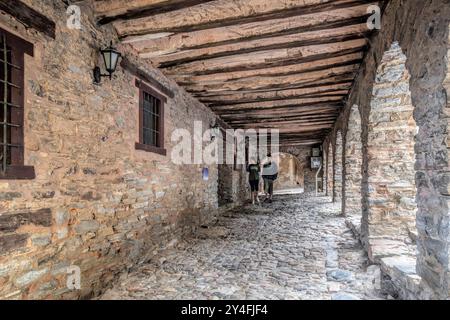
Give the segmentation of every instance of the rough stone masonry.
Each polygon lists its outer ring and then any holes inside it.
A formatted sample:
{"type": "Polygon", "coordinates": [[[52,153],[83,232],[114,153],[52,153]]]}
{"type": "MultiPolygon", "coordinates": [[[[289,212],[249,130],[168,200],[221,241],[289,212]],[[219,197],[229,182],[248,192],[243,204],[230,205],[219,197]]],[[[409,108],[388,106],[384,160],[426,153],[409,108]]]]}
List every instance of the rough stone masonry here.
{"type": "MultiPolygon", "coordinates": [[[[449,186],[448,132],[449,54],[450,1],[410,1],[394,0],[387,4],[379,32],[375,35],[348,99],[344,110],[324,144],[324,150],[336,150],[336,138],[339,131],[343,134],[344,150],[353,149],[355,126],[361,124],[361,158],[345,151],[338,154],[328,153],[328,170],[332,172],[334,157],[342,158],[344,183],[351,195],[349,201],[343,189],[343,214],[352,214],[360,211],[360,225],[355,228],[360,231],[361,240],[373,261],[383,264],[386,278],[392,278],[392,284],[403,298],[424,298],[430,287],[432,292],[428,297],[448,299],[450,289],[449,228],[448,190],[449,186]],[[359,189],[360,203],[354,201],[355,191],[359,189]],[[354,168],[355,161],[363,164],[360,171],[354,168]],[[357,106],[360,120],[353,120],[357,106]],[[359,188],[353,184],[361,182],[359,188]]],[[[333,188],[330,178],[328,173],[329,187],[333,188]]]]}
{"type": "MultiPolygon", "coordinates": [[[[88,7],[82,7],[82,30],[66,28],[66,5],[61,1],[35,1],[27,0],[27,4],[56,22],[56,38],[51,39],[32,29],[26,29],[14,18],[5,14],[0,15],[0,27],[34,44],[34,57],[26,56],[25,83],[25,164],[35,166],[36,179],[27,181],[0,180],[0,299],[86,298],[97,295],[120,274],[138,263],[147,260],[161,249],[175,244],[179,237],[214,219],[218,212],[218,166],[209,166],[209,181],[202,180],[202,165],[177,166],[170,161],[170,153],[173,146],[170,135],[174,128],[183,128],[192,131],[194,121],[201,121],[205,129],[215,123],[216,115],[151,66],[137,59],[126,45],[120,47],[121,52],[132,58],[146,73],[174,92],[174,97],[168,100],[165,110],[166,124],[165,137],[167,156],[135,150],[135,143],[138,138],[138,90],[134,85],[135,76],[119,67],[112,80],[103,80],[101,86],[94,86],[90,71],[100,63],[97,48],[105,46],[116,37],[110,28],[97,28],[88,7]],[[68,266],[78,266],[81,270],[81,290],[69,290],[66,285],[68,266]]],[[[240,170],[235,172],[234,193],[246,196],[245,184],[238,184],[238,176],[244,173],[240,170]]]]}
{"type": "MultiPolygon", "coordinates": [[[[34,56],[25,55],[24,85],[25,107],[25,164],[34,167],[37,177],[32,180],[0,180],[0,299],[90,298],[102,294],[121,275],[164,251],[176,250],[178,240],[216,219],[222,210],[240,204],[247,195],[245,168],[232,166],[209,166],[209,180],[202,180],[203,165],[174,165],[167,156],[135,149],[139,134],[139,89],[134,85],[136,74],[120,66],[111,81],[105,79],[99,87],[93,84],[92,69],[101,63],[97,49],[119,42],[117,31],[128,36],[143,30],[159,30],[160,25],[120,21],[115,29],[110,25],[98,26],[90,1],[81,3],[81,29],[68,29],[66,12],[69,1],[20,0],[56,23],[55,36],[29,28],[8,13],[0,13],[0,28],[33,44],[34,56]],[[81,269],[81,291],[67,288],[67,269],[75,265],[81,269]]],[[[189,86],[207,101],[234,110],[235,99],[249,103],[245,108],[257,109],[261,100],[287,99],[292,100],[315,90],[322,100],[329,90],[346,95],[344,106],[321,109],[328,118],[319,121],[318,138],[326,137],[322,146],[324,152],[323,185],[326,192],[342,209],[341,214],[349,216],[348,224],[358,237],[372,262],[381,266],[381,287],[393,297],[409,299],[448,299],[450,292],[449,162],[450,52],[450,0],[392,0],[387,2],[380,28],[368,39],[347,40],[352,36],[336,33],[334,39],[347,38],[345,44],[325,45],[324,34],[292,35],[300,43],[319,42],[314,51],[308,47],[292,48],[289,38],[277,37],[276,42],[266,42],[260,29],[232,26],[223,36],[222,44],[213,50],[203,48],[209,38],[194,49],[197,58],[207,56],[219,58],[230,50],[244,55],[224,59],[228,66],[213,58],[211,65],[198,60],[172,69],[174,78],[183,79],[182,72],[205,72],[197,78],[209,81],[208,71],[232,71],[232,77],[245,75],[252,80],[189,86]],[[335,82],[324,87],[328,78],[309,79],[303,75],[284,77],[284,83],[273,83],[273,69],[262,83],[258,80],[259,67],[269,62],[270,68],[284,68],[283,64],[306,55],[302,65],[289,66],[303,74],[310,57],[322,54],[331,60],[330,47],[343,54],[360,53],[366,47],[361,66],[344,68],[339,76],[328,74],[335,82]],[[260,52],[251,60],[245,54],[253,45],[271,48],[282,46],[283,51],[260,52]],[[237,29],[249,38],[258,37],[257,42],[245,41],[245,46],[233,49],[237,29]],[[208,88],[224,93],[219,100],[209,95],[208,88]],[[356,74],[355,82],[347,88],[348,72],[356,74]],[[291,80],[309,88],[292,88],[291,80]]],[[[193,121],[200,121],[206,129],[215,124],[218,118],[212,111],[150,64],[139,57],[136,47],[122,41],[117,48],[149,78],[174,94],[168,98],[165,110],[165,147],[169,156],[173,147],[171,133],[176,127],[192,131],[193,121]]],[[[282,151],[297,157],[303,169],[305,191],[313,191],[315,172],[307,167],[311,149],[298,147],[282,151]]],[[[283,11],[296,1],[261,1],[260,14],[270,15],[271,5],[283,11]]],[[[216,26],[221,13],[230,14],[234,0],[214,10],[216,18],[204,24],[216,26]]],[[[255,123],[284,124],[269,119],[277,113],[253,114],[255,123]]],[[[306,124],[303,120],[288,120],[288,136],[306,124]]],[[[362,16],[347,8],[338,13],[351,22],[362,16]]],[[[170,40],[162,39],[159,44],[169,49],[185,39],[180,36],[170,40]]],[[[246,123],[248,114],[237,108],[234,123],[246,123]]],[[[265,25],[281,32],[294,22],[277,25],[265,20],[265,25]]],[[[189,50],[174,53],[179,61],[190,61],[189,50]]],[[[158,65],[171,65],[170,54],[155,59],[158,65]]],[[[317,252],[318,270],[323,271],[323,252],[317,252]]],[[[323,11],[318,17],[330,24],[339,24],[339,20],[327,20],[323,11]]],[[[316,248],[302,246],[302,254],[311,254],[316,248]]],[[[325,241],[332,257],[336,243],[325,241]]],[[[246,20],[253,10],[242,11],[239,18],[246,20]]],[[[259,1],[255,0],[240,5],[246,10],[259,1]]],[[[296,107],[289,106],[287,119],[292,119],[296,107]]],[[[305,214],[291,218],[302,222],[309,216],[305,214]]],[[[318,233],[304,235],[317,240],[322,236],[318,233]]],[[[353,26],[351,32],[360,36],[362,30],[353,26]]],[[[191,15],[183,23],[188,24],[198,17],[191,15]]],[[[252,287],[252,293],[261,293],[260,287],[252,287]]],[[[316,108],[322,101],[309,100],[316,108]]],[[[306,18],[297,23],[305,28],[306,18]]],[[[171,21],[155,19],[163,25],[171,21]]]]}

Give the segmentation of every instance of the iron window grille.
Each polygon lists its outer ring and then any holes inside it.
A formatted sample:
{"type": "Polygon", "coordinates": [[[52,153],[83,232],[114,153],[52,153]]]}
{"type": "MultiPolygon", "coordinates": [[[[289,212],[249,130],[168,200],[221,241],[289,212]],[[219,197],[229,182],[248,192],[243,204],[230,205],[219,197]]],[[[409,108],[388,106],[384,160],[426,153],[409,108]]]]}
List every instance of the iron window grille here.
{"type": "Polygon", "coordinates": [[[160,138],[161,130],[160,126],[161,108],[161,101],[148,93],[144,91],[143,94],[143,144],[156,147],[160,147],[160,138]]]}
{"type": "Polygon", "coordinates": [[[0,179],[30,179],[34,178],[34,168],[24,166],[24,54],[33,55],[33,45],[0,28],[0,179]]]}
{"type": "Polygon", "coordinates": [[[167,99],[145,84],[141,81],[137,80],[136,85],[139,89],[139,141],[136,145],[136,149],[157,153],[162,155],[166,155],[166,151],[164,148],[164,105],[167,99]]]}

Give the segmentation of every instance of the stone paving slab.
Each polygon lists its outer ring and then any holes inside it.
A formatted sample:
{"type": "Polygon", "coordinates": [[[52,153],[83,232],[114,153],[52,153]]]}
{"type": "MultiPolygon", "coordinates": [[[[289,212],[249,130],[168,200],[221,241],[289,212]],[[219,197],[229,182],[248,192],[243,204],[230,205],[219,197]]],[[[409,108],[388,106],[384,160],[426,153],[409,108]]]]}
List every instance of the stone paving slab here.
{"type": "Polygon", "coordinates": [[[101,299],[261,299],[303,300],[322,299],[328,300],[384,299],[379,290],[380,271],[378,266],[369,266],[367,257],[340,215],[339,208],[327,197],[316,197],[307,194],[296,195],[277,196],[272,204],[264,204],[260,206],[247,206],[227,212],[220,218],[215,225],[179,243],[174,247],[157,256],[150,262],[137,268],[132,273],[123,275],[117,284],[103,295],[101,299]]]}

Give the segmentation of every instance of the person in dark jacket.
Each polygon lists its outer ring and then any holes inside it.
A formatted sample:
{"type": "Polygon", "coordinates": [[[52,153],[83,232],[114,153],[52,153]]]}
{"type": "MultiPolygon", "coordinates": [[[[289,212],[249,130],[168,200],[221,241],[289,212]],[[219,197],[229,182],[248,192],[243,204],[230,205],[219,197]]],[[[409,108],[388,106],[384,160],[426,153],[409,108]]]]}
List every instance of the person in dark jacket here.
{"type": "Polygon", "coordinates": [[[261,168],[260,165],[259,160],[257,161],[250,161],[247,167],[247,171],[249,174],[249,182],[251,190],[251,196],[252,204],[255,204],[255,200],[259,205],[260,201],[258,195],[259,191],[260,175],[261,168]]]}

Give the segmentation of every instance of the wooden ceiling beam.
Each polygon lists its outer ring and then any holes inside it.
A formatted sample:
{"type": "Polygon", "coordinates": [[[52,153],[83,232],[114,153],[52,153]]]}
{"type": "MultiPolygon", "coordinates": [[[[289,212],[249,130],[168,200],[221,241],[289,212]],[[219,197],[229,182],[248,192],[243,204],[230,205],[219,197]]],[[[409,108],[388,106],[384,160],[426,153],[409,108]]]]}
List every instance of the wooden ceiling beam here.
{"type": "Polygon", "coordinates": [[[321,106],[298,107],[294,107],[283,109],[279,109],[257,110],[249,112],[238,112],[216,113],[221,117],[225,120],[225,119],[236,118],[248,118],[260,116],[286,115],[303,115],[307,116],[316,114],[329,113],[339,113],[342,108],[342,105],[335,105],[325,104],[321,106]]]}
{"type": "Polygon", "coordinates": [[[317,130],[321,130],[321,132],[327,132],[329,133],[333,127],[334,126],[314,126],[310,127],[302,126],[302,127],[278,129],[278,131],[280,135],[280,137],[285,134],[295,134],[306,133],[317,132],[317,130]]]}
{"type": "Polygon", "coordinates": [[[224,105],[213,107],[212,108],[213,111],[219,114],[226,112],[246,112],[251,111],[271,109],[293,107],[298,107],[320,105],[325,103],[338,104],[343,102],[342,96],[333,96],[329,97],[323,97],[304,99],[280,100],[272,100],[254,103],[247,103],[231,105],[224,105]]]}
{"type": "Polygon", "coordinates": [[[241,94],[246,94],[271,93],[284,90],[294,90],[314,88],[319,86],[338,85],[347,85],[351,87],[353,80],[350,76],[346,75],[338,81],[329,81],[325,79],[320,81],[303,84],[289,86],[274,86],[270,88],[245,90],[234,90],[215,92],[190,92],[192,95],[200,100],[207,98],[216,97],[229,97],[230,95],[241,94]]]}
{"type": "Polygon", "coordinates": [[[277,70],[277,68],[291,68],[295,66],[305,66],[309,65],[312,69],[318,64],[323,63],[331,59],[343,57],[354,54],[358,54],[363,55],[368,46],[365,46],[339,51],[315,55],[316,56],[300,57],[294,57],[275,63],[268,61],[267,64],[262,64],[250,67],[226,68],[211,70],[204,70],[190,71],[190,73],[176,72],[168,69],[164,69],[163,72],[173,78],[175,75],[187,77],[199,76],[208,77],[226,76],[230,74],[247,74],[254,75],[261,71],[262,75],[266,70],[270,73],[270,70],[277,70]]]}
{"type": "Polygon", "coordinates": [[[258,128],[262,128],[261,125],[268,125],[273,126],[270,128],[277,128],[275,126],[285,126],[291,124],[299,125],[304,124],[308,125],[325,124],[334,124],[336,117],[329,117],[329,119],[319,120],[313,121],[308,119],[306,120],[296,119],[290,120],[281,118],[267,119],[250,119],[244,120],[246,119],[235,121],[225,121],[228,123],[233,123],[233,127],[237,126],[246,125],[254,125],[258,128]]]}
{"type": "Polygon", "coordinates": [[[164,72],[169,75],[176,73],[198,75],[260,69],[290,65],[294,63],[302,63],[320,60],[357,52],[364,50],[368,44],[367,39],[363,38],[333,43],[289,48],[269,50],[211,59],[192,62],[164,69],[164,72]]]}
{"type": "Polygon", "coordinates": [[[301,139],[290,140],[286,140],[280,139],[279,142],[279,147],[301,146],[305,146],[322,144],[325,138],[326,137],[313,137],[315,138],[305,139],[301,138],[301,139]]]}
{"type": "Polygon", "coordinates": [[[285,100],[303,98],[313,98],[325,95],[346,95],[351,87],[352,83],[345,83],[343,84],[320,86],[310,88],[290,90],[281,90],[268,92],[246,93],[236,93],[232,95],[205,97],[200,99],[202,102],[212,104],[209,106],[226,105],[231,105],[243,103],[260,102],[271,100],[285,100]]]}
{"type": "Polygon", "coordinates": [[[329,131],[325,129],[321,129],[321,130],[305,132],[291,133],[284,133],[279,135],[280,141],[287,141],[285,142],[304,140],[310,140],[317,139],[321,140],[326,137],[329,131]]]}
{"type": "Polygon", "coordinates": [[[236,80],[241,80],[257,76],[262,77],[273,76],[273,77],[310,72],[327,70],[333,68],[342,67],[361,63],[363,58],[363,52],[356,52],[358,53],[353,53],[305,63],[299,63],[278,67],[257,70],[239,71],[241,72],[222,73],[196,76],[190,75],[179,75],[175,74],[171,75],[171,78],[181,85],[200,83],[221,83],[236,80]]]}
{"type": "Polygon", "coordinates": [[[288,120],[294,121],[299,120],[317,121],[332,120],[336,120],[336,111],[334,112],[330,112],[309,114],[305,115],[299,114],[286,114],[281,113],[275,114],[251,115],[247,115],[243,114],[239,116],[240,115],[231,115],[227,117],[220,117],[225,121],[230,124],[235,123],[273,122],[288,120]]]}
{"type": "Polygon", "coordinates": [[[288,107],[284,108],[274,108],[260,109],[249,111],[235,111],[217,112],[218,115],[226,117],[227,116],[249,116],[256,115],[279,114],[286,114],[290,113],[301,114],[310,114],[314,112],[320,113],[322,111],[329,111],[338,112],[344,105],[341,103],[324,103],[320,104],[288,107]]]}
{"type": "Polygon", "coordinates": [[[360,65],[352,65],[350,66],[340,67],[322,71],[303,73],[285,76],[273,77],[257,77],[236,81],[229,81],[224,83],[212,84],[182,85],[189,92],[193,93],[202,92],[215,93],[219,94],[224,91],[238,91],[261,90],[275,89],[298,88],[314,85],[319,85],[325,83],[335,83],[349,81],[353,80],[357,71],[359,70],[360,65]]]}
{"type": "Polygon", "coordinates": [[[280,134],[280,138],[286,139],[293,138],[300,138],[298,137],[308,138],[315,137],[313,136],[317,134],[319,135],[326,131],[319,129],[321,130],[319,130],[308,132],[292,133],[288,133],[280,134]]]}
{"type": "Polygon", "coordinates": [[[284,147],[288,147],[303,146],[311,146],[315,145],[320,144],[324,141],[322,140],[314,139],[316,140],[307,140],[295,142],[290,142],[286,143],[283,141],[280,142],[280,145],[284,147]]]}
{"type": "Polygon", "coordinates": [[[232,1],[226,0],[219,0],[161,14],[134,19],[115,21],[113,23],[120,37],[133,36],[154,33],[166,33],[189,32],[226,26],[258,22],[307,14],[327,11],[370,3],[373,1],[359,0],[304,0],[300,1],[296,0],[236,0],[232,1]]]}
{"type": "Polygon", "coordinates": [[[286,144],[317,144],[331,130],[342,109],[364,55],[370,44],[369,35],[373,33],[366,25],[368,5],[384,3],[382,1],[364,0],[191,0],[95,0],[99,24],[113,23],[120,38],[131,45],[141,58],[147,59],[208,107],[232,127],[246,129],[255,128],[278,129],[286,144]]]}
{"type": "MultiPolygon", "coordinates": [[[[242,104],[245,103],[253,103],[277,100],[277,98],[272,96],[273,97],[262,97],[256,98],[249,97],[238,100],[234,102],[232,101],[215,100],[209,101],[202,101],[203,103],[211,108],[215,108],[224,105],[242,104]]],[[[317,94],[302,94],[287,96],[279,97],[278,100],[290,100],[314,98],[322,98],[326,97],[331,96],[341,95],[343,101],[346,96],[350,90],[341,90],[339,91],[331,90],[328,92],[324,92],[317,94]]]]}
{"type": "Polygon", "coordinates": [[[288,138],[284,138],[283,135],[280,135],[280,137],[279,141],[282,143],[286,143],[309,140],[319,140],[321,141],[325,136],[326,138],[327,131],[325,130],[321,130],[323,131],[318,131],[316,134],[312,135],[310,133],[306,133],[306,135],[295,135],[298,137],[288,138]]]}
{"type": "Polygon", "coordinates": [[[144,53],[139,53],[140,57],[144,59],[149,58],[154,65],[163,68],[167,68],[179,66],[188,63],[198,61],[244,54],[269,50],[273,50],[286,49],[341,42],[365,38],[372,32],[367,27],[367,23],[351,25],[338,28],[294,34],[295,35],[273,37],[260,40],[246,41],[229,45],[216,46],[207,48],[187,50],[176,53],[168,54],[155,57],[149,57],[144,53]]]}
{"type": "Polygon", "coordinates": [[[337,118],[337,114],[326,114],[321,116],[300,116],[294,115],[281,117],[281,116],[275,117],[277,116],[269,117],[256,117],[249,119],[235,119],[237,118],[224,119],[227,123],[233,126],[235,125],[251,123],[263,123],[279,121],[286,122],[293,121],[305,123],[326,122],[330,121],[334,122],[337,118]]]}
{"type": "Polygon", "coordinates": [[[94,8],[97,14],[97,23],[100,25],[104,25],[117,20],[131,20],[179,10],[210,2],[215,0],[136,0],[132,1],[128,0],[104,0],[100,1],[98,0],[94,2],[94,8]]]}
{"type": "Polygon", "coordinates": [[[283,124],[267,125],[257,124],[253,124],[237,125],[233,127],[236,129],[274,129],[278,130],[280,134],[289,133],[298,133],[316,131],[319,129],[328,130],[332,129],[334,123],[324,124],[307,124],[309,125],[304,124],[298,125],[300,124],[291,124],[281,123],[283,124]]]}
{"type": "Polygon", "coordinates": [[[26,28],[32,28],[40,32],[53,39],[55,39],[56,35],[56,23],[48,17],[37,11],[33,7],[26,4],[21,1],[17,0],[2,0],[0,3],[0,14],[5,13],[21,22],[26,28]]]}
{"type": "Polygon", "coordinates": [[[367,8],[369,4],[347,8],[311,14],[302,14],[298,16],[288,17],[261,22],[230,26],[198,31],[182,33],[160,33],[158,37],[151,34],[138,37],[131,37],[121,40],[125,43],[132,43],[133,47],[139,52],[145,54],[149,58],[182,51],[200,49],[215,46],[231,45],[236,43],[260,40],[267,38],[292,35],[293,34],[326,29],[342,27],[346,25],[361,23],[367,20],[367,8]]]}

